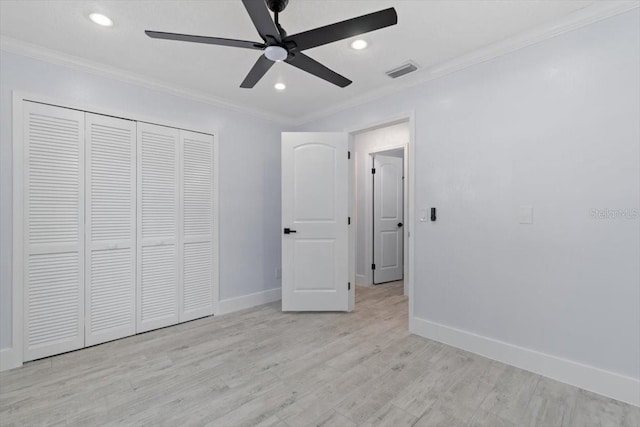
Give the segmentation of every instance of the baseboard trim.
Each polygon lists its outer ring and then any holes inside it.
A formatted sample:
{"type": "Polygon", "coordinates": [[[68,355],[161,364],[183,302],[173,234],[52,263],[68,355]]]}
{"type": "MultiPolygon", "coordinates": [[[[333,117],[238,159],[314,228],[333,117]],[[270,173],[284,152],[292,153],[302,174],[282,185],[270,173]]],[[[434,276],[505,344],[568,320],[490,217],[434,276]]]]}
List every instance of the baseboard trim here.
{"type": "Polygon", "coordinates": [[[4,371],[8,370],[22,366],[22,363],[18,356],[17,352],[15,352],[13,348],[6,348],[1,350],[0,351],[0,371],[4,371]]]}
{"type": "Polygon", "coordinates": [[[260,305],[280,300],[281,298],[281,288],[277,288],[238,297],[219,301],[219,313],[214,313],[219,315],[226,314],[260,305]]]}
{"type": "Polygon", "coordinates": [[[369,286],[372,284],[367,280],[367,276],[365,275],[360,275],[356,274],[356,285],[363,286],[369,286]]]}
{"type": "Polygon", "coordinates": [[[551,355],[522,347],[416,317],[412,317],[410,321],[409,328],[411,333],[480,355],[495,360],[562,382],[608,397],[640,407],[640,380],[625,376],[570,360],[551,355]]]}

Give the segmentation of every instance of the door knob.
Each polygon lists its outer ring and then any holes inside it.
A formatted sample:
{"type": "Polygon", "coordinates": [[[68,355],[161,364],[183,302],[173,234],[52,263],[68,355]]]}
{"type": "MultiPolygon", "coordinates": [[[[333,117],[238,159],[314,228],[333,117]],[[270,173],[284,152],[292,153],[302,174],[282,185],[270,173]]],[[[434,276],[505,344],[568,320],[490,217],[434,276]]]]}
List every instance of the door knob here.
{"type": "Polygon", "coordinates": [[[402,227],[403,225],[402,221],[401,223],[400,221],[397,225],[398,227],[402,227]]]}
{"type": "Polygon", "coordinates": [[[296,233],[298,231],[294,230],[293,230],[289,228],[284,228],[284,234],[296,233]]]}

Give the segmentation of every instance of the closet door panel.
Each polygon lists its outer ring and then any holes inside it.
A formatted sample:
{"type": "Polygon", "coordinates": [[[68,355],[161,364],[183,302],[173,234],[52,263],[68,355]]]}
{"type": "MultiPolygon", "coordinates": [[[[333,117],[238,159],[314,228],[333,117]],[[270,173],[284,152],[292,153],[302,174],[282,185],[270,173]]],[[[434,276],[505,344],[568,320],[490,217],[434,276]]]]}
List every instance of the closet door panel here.
{"type": "Polygon", "coordinates": [[[209,135],[180,130],[182,169],[182,196],[181,205],[182,231],[182,288],[180,304],[180,321],[185,321],[213,314],[213,276],[215,267],[213,249],[213,191],[214,187],[213,174],[213,137],[209,135]]]}
{"type": "Polygon", "coordinates": [[[84,113],[78,111],[29,102],[23,102],[24,168],[24,242],[23,267],[24,361],[31,360],[80,348],[84,346],[84,171],[84,113]]]}
{"type": "Polygon", "coordinates": [[[133,121],[86,113],[86,170],[87,178],[86,193],[87,197],[86,210],[86,243],[87,251],[85,279],[86,283],[86,296],[85,337],[86,345],[92,345],[134,334],[136,330],[135,224],[136,218],[136,125],[133,121]]]}
{"type": "Polygon", "coordinates": [[[179,272],[181,253],[178,243],[179,223],[179,187],[178,183],[179,155],[179,133],[177,129],[142,123],[137,123],[138,201],[137,244],[138,248],[137,313],[137,332],[142,332],[178,323],[179,319],[179,289],[180,277],[179,272]]]}

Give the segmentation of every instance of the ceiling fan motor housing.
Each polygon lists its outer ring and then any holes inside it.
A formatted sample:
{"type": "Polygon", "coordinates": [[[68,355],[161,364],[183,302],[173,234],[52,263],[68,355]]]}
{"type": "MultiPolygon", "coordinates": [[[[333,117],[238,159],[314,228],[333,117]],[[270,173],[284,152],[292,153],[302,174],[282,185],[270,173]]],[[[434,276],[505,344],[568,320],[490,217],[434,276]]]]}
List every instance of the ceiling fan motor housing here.
{"type": "Polygon", "coordinates": [[[270,10],[275,13],[279,13],[283,11],[286,7],[288,3],[289,0],[266,0],[267,5],[270,10]]]}

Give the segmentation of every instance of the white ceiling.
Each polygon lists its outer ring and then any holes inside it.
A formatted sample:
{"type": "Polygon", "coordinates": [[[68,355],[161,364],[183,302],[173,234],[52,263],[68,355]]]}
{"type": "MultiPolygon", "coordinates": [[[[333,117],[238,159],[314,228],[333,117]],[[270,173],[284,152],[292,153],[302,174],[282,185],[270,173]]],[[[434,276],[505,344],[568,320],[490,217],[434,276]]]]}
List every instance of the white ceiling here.
{"type": "Polygon", "coordinates": [[[425,70],[482,48],[542,26],[550,25],[581,9],[596,3],[592,0],[513,0],[509,1],[461,0],[397,0],[377,1],[349,0],[292,0],[280,17],[281,24],[291,34],[392,6],[398,11],[398,25],[364,35],[371,47],[363,51],[355,51],[349,48],[350,39],[306,51],[308,55],[352,80],[354,84],[342,89],[285,64],[277,63],[254,89],[242,89],[238,86],[261,53],[257,51],[151,39],[145,36],[144,29],[260,41],[259,37],[239,0],[189,1],[62,1],[24,1],[0,0],[0,34],[4,37],[36,45],[104,65],[209,98],[291,119],[296,119],[346,103],[380,90],[403,86],[424,77],[425,70]],[[410,59],[418,63],[423,71],[392,81],[383,73],[410,59]],[[95,10],[113,18],[113,28],[98,27],[86,17],[95,10]],[[279,81],[287,83],[286,91],[276,92],[272,86],[279,81]]]}

